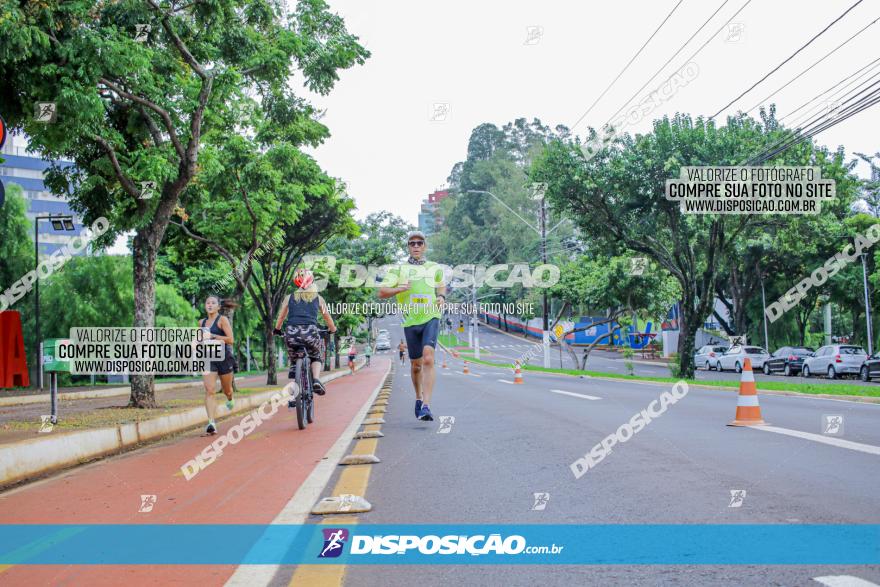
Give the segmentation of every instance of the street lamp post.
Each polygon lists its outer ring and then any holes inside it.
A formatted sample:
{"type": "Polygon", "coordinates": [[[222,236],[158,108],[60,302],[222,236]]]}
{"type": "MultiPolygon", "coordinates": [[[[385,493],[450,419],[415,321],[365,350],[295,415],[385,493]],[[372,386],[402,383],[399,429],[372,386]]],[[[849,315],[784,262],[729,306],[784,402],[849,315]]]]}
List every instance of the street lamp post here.
{"type": "Polygon", "coordinates": [[[765,350],[769,351],[769,347],[768,328],[766,312],[766,299],[764,283],[764,275],[760,268],[761,267],[757,267],[759,275],[761,285],[762,299],[762,312],[764,333],[765,345],[765,350]]]}
{"type": "MultiPolygon", "coordinates": [[[[547,261],[546,254],[546,240],[548,232],[552,232],[562,224],[562,221],[548,231],[546,228],[546,200],[542,191],[540,201],[540,228],[535,227],[510,207],[502,200],[492,193],[485,190],[468,190],[467,193],[481,193],[489,195],[497,201],[526,225],[536,232],[541,238],[541,247],[542,261],[545,265],[547,261]]],[[[550,364],[549,326],[548,305],[548,300],[545,288],[543,295],[542,307],[543,313],[543,319],[542,340],[544,359],[544,367],[549,368],[550,364]]]]}
{"type": "MultiPolygon", "coordinates": [[[[549,369],[550,365],[549,323],[547,290],[544,287],[542,303],[543,322],[542,331],[542,341],[544,361],[544,367],[549,369]]],[[[541,248],[542,262],[545,266],[547,262],[546,249],[546,198],[542,196],[541,201],[540,217],[541,237],[541,248]]]]}
{"type": "Polygon", "coordinates": [[[34,220],[35,250],[35,266],[36,278],[34,282],[35,300],[34,299],[35,309],[35,336],[34,345],[36,361],[35,361],[40,389],[43,389],[42,352],[40,321],[39,286],[40,281],[39,276],[39,221],[48,219],[56,230],[74,231],[73,217],[70,215],[48,215],[46,216],[36,216],[34,220]]]}
{"type": "Polygon", "coordinates": [[[867,253],[862,253],[861,255],[863,268],[863,282],[866,310],[867,335],[868,345],[868,352],[869,356],[873,354],[872,320],[871,317],[870,302],[867,275],[867,253]]]}

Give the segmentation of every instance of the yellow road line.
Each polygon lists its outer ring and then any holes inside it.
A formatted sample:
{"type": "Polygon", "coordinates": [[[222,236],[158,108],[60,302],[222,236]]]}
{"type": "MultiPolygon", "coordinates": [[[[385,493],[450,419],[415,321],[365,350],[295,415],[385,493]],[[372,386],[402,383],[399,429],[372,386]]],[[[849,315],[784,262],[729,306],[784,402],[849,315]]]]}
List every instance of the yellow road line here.
{"type": "MultiPolygon", "coordinates": [[[[298,565],[290,581],[289,586],[340,587],[344,581],[346,569],[346,565],[316,565],[298,565]]],[[[365,495],[371,471],[372,465],[352,465],[345,468],[342,472],[333,490],[332,495],[352,494],[361,496],[365,495]]],[[[353,447],[352,454],[375,454],[379,439],[361,439],[353,447]]],[[[349,525],[358,523],[357,515],[347,515],[323,517],[321,524],[325,525],[349,525]]],[[[381,430],[381,425],[366,426],[364,430],[381,430]]]]}

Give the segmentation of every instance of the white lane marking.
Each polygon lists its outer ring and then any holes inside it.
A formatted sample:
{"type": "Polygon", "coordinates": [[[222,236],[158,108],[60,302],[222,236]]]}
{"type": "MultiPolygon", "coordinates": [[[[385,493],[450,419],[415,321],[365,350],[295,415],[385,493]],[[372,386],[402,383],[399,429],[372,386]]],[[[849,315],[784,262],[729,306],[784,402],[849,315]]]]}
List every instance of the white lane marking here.
{"type": "Polygon", "coordinates": [[[496,381],[508,384],[513,384],[513,382],[511,381],[505,380],[503,379],[499,379],[496,381]]]}
{"type": "Polygon", "coordinates": [[[577,397],[589,400],[600,400],[601,398],[597,396],[576,393],[568,391],[556,389],[551,389],[548,391],[555,393],[577,397]]]}
{"type": "Polygon", "coordinates": [[[753,429],[777,433],[813,441],[830,445],[880,456],[880,447],[841,439],[833,437],[783,428],[772,426],[754,426],[753,429]]]}
{"type": "Polygon", "coordinates": [[[826,576],[813,578],[813,580],[829,587],[880,587],[875,583],[850,575],[840,575],[836,576],[826,576]]]}

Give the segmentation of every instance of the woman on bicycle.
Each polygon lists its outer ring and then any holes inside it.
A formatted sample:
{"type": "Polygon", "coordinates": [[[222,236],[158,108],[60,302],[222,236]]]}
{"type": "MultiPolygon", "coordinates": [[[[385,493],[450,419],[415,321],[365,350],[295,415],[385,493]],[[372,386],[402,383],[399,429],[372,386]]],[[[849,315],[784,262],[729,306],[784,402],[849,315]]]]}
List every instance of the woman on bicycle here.
{"type": "Polygon", "coordinates": [[[227,399],[226,406],[230,411],[234,408],[233,393],[234,362],[232,353],[233,333],[231,324],[227,317],[220,314],[221,309],[225,310],[234,308],[237,304],[227,301],[222,302],[217,296],[211,295],[205,301],[205,309],[208,317],[199,321],[199,326],[207,331],[206,338],[220,340],[225,343],[225,353],[223,361],[211,361],[210,370],[203,375],[203,382],[205,390],[205,406],[208,418],[207,433],[211,435],[216,434],[217,430],[215,420],[216,405],[215,400],[215,383],[218,376],[220,380],[221,388],[227,399]]]}
{"type": "Polygon", "coordinates": [[[275,325],[276,332],[280,331],[282,323],[286,320],[286,327],[284,337],[291,360],[291,371],[288,375],[291,379],[296,376],[293,372],[297,350],[304,347],[311,362],[313,385],[313,392],[318,395],[324,395],[326,391],[319,379],[323,361],[324,342],[318,330],[317,315],[321,313],[330,333],[336,332],[336,327],[323,299],[317,292],[312,272],[307,269],[297,269],[294,278],[294,284],[297,288],[292,295],[288,295],[285,299],[275,325]]]}

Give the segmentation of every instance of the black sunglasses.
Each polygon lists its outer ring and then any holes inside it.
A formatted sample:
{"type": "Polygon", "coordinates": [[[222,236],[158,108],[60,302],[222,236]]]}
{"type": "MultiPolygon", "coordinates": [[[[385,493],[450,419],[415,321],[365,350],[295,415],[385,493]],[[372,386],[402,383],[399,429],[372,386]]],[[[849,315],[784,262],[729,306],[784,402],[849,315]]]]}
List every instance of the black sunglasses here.
{"type": "Polygon", "coordinates": [[[415,241],[411,241],[407,244],[410,246],[422,246],[425,244],[424,241],[418,240],[413,240],[415,241]]]}

